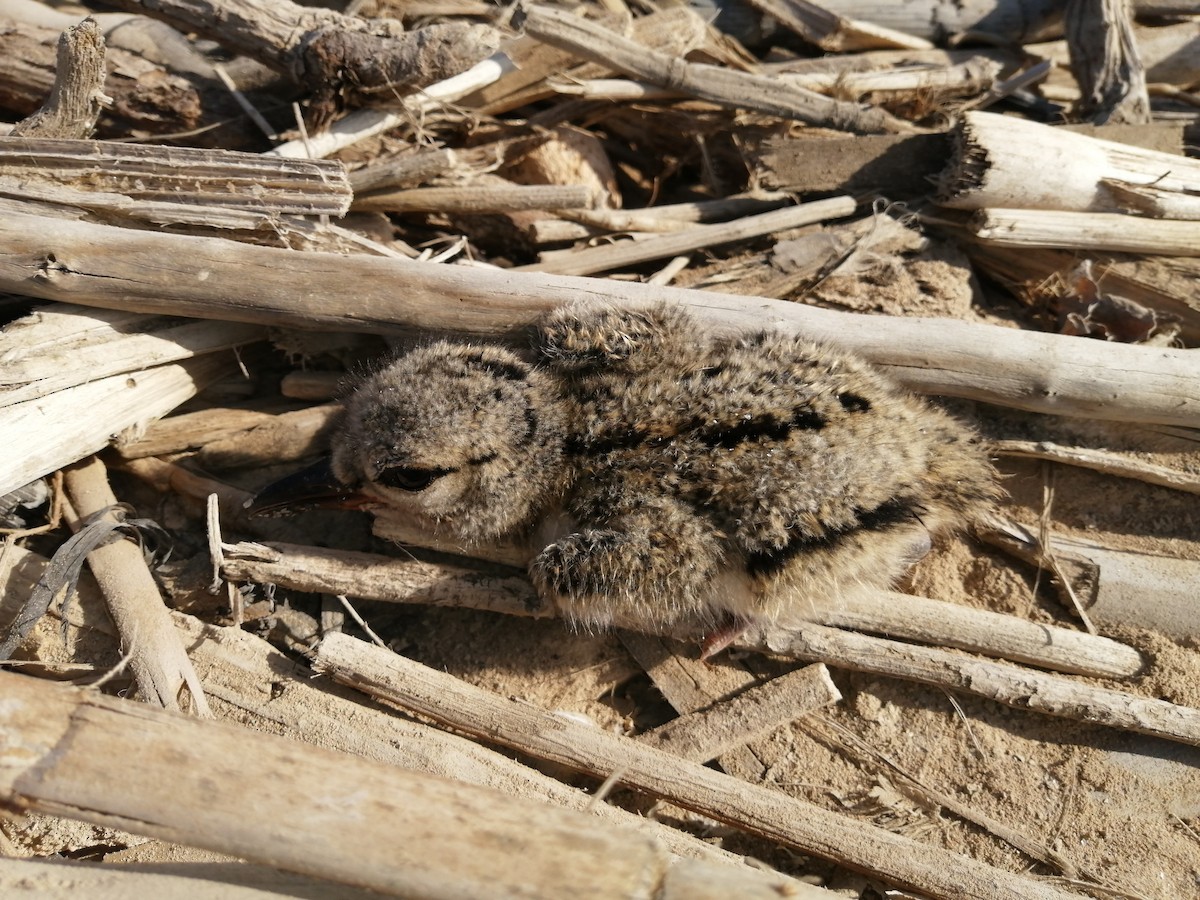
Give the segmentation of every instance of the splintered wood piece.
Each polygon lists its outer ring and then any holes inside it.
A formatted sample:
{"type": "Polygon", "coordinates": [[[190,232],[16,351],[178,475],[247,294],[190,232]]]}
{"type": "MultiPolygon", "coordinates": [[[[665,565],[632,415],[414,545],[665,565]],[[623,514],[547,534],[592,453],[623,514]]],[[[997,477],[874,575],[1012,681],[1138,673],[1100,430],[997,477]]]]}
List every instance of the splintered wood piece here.
{"type": "Polygon", "coordinates": [[[789,631],[748,636],[744,642],[767,652],[776,652],[833,666],[920,682],[991,699],[1008,706],[1200,746],[1200,710],[1163,701],[1081,683],[1061,675],[1039,672],[1010,664],[983,660],[937,648],[919,647],[818,625],[805,625],[789,631]]]}
{"type": "Polygon", "coordinates": [[[992,208],[976,211],[967,227],[979,240],[1004,246],[1023,247],[1050,247],[1097,252],[1110,251],[1181,257],[1200,257],[1200,221],[1156,219],[1111,213],[1067,212],[1050,209],[1011,209],[992,208]]]}
{"type": "MultiPolygon", "coordinates": [[[[966,113],[955,136],[955,153],[939,180],[939,202],[948,207],[971,210],[998,208],[1090,212],[1113,212],[1122,209],[1101,184],[1105,179],[1137,185],[1153,185],[1157,190],[1189,194],[1200,190],[1200,161],[1183,156],[1147,150],[1009,116],[976,111],[966,113]],[[1030,172],[1055,171],[1056,178],[1030,178],[1030,172]]],[[[1140,224],[1126,219],[1124,227],[1133,230],[1140,224]]]]}
{"type": "Polygon", "coordinates": [[[702,100],[837,129],[863,133],[896,132],[910,130],[911,126],[883,111],[829,98],[803,89],[782,84],[777,80],[730,69],[698,63],[689,63],[639,44],[583,17],[546,7],[535,6],[527,9],[523,23],[526,33],[580,57],[650,83],[685,92],[702,100]]]}
{"type": "Polygon", "coordinates": [[[988,897],[992,900],[1066,900],[1070,895],[1058,888],[859,822],[769,788],[753,785],[616,734],[601,731],[470,685],[454,677],[344,635],[329,634],[318,647],[314,666],[337,680],[451,728],[602,779],[619,772],[619,782],[805,853],[834,861],[892,884],[934,898],[988,897]]]}
{"type": "Polygon", "coordinates": [[[784,208],[719,224],[697,226],[683,231],[643,240],[563,252],[536,264],[519,267],[515,271],[542,272],[571,275],[583,275],[624,267],[651,260],[672,257],[701,248],[725,244],[851,215],[857,206],[851,197],[836,197],[784,208]]]}
{"type": "Polygon", "coordinates": [[[839,701],[842,695],[833,683],[825,666],[819,664],[797,670],[748,689],[740,694],[697,711],[683,714],[678,718],[638,736],[639,742],[671,753],[689,761],[702,763],[718,757],[734,748],[751,742],[811,711],[839,701]]]}
{"type": "Polygon", "coordinates": [[[0,372],[0,407],[31,400],[105,377],[126,372],[139,372],[153,366],[192,358],[265,339],[267,331],[260,326],[223,322],[158,317],[65,304],[52,304],[39,307],[29,315],[5,325],[0,334],[0,358],[5,362],[0,372]]]}
{"type": "MultiPolygon", "coordinates": [[[[105,598],[109,611],[118,630],[142,700],[173,710],[180,710],[179,698],[185,690],[190,694],[192,711],[206,717],[211,715],[198,678],[171,621],[153,576],[150,572],[138,543],[122,538],[93,549],[87,556],[88,565],[105,598]]],[[[108,484],[106,467],[94,457],[65,471],[64,486],[79,521],[75,529],[92,524],[106,525],[122,521],[117,515],[117,500],[108,484]]]]}
{"type": "Polygon", "coordinates": [[[138,704],[0,671],[0,798],[7,806],[78,819],[195,846],[395,896],[515,896],[553,899],[585,892],[596,898],[716,899],[728,896],[778,898],[784,880],[766,873],[693,860],[671,860],[663,844],[631,829],[614,827],[579,812],[553,807],[224,724],[185,718],[138,704]],[[708,878],[715,887],[695,895],[675,891],[676,878],[689,887],[708,878]]]}
{"type": "Polygon", "coordinates": [[[349,210],[352,195],[344,166],[338,162],[319,160],[287,160],[255,153],[101,141],[0,137],[0,193],[18,198],[29,197],[70,206],[95,208],[152,221],[203,223],[218,210],[241,214],[244,228],[269,228],[281,215],[342,216],[349,210]]]}
{"type": "Polygon", "coordinates": [[[15,125],[11,133],[15,137],[67,138],[85,138],[91,135],[102,109],[113,102],[103,91],[106,75],[104,38],[95,19],[88,17],[78,24],[66,29],[59,39],[57,50],[57,70],[53,89],[45,105],[33,114],[15,125]]]}
{"type": "Polygon", "coordinates": [[[161,417],[196,394],[203,385],[234,369],[234,360],[209,355],[175,364],[159,366],[132,374],[113,375],[0,409],[0,434],[25,452],[6,454],[0,462],[0,495],[104,448],[118,432],[161,417]]]}
{"type": "MultiPolygon", "coordinates": [[[[623,629],[618,632],[621,643],[648,676],[670,705],[682,716],[697,712],[751,688],[760,681],[739,662],[727,659],[711,662],[699,660],[693,647],[653,635],[623,629]]],[[[744,742],[726,749],[717,759],[723,771],[748,783],[759,783],[763,780],[764,766],[754,751],[744,742]]]]}
{"type": "Polygon", "coordinates": [[[1117,344],[955,320],[865,316],[767,299],[605,280],[259,247],[217,238],[160,234],[14,213],[0,218],[0,290],[104,307],[281,325],[402,334],[424,329],[527,341],[525,330],[539,316],[561,304],[587,299],[616,303],[677,302],[687,304],[705,326],[727,335],[772,326],[860,354],[912,390],[973,399],[1047,413],[1186,426],[1200,425],[1200,389],[1190,351],[1117,344]],[[247,280],[246,272],[271,272],[271,278],[247,280]]]}

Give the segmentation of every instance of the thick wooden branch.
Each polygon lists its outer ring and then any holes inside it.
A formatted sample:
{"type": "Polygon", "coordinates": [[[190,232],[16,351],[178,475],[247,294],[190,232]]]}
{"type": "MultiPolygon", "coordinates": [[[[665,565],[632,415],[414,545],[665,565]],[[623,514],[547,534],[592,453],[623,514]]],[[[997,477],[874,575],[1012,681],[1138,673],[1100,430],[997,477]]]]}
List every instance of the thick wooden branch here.
{"type": "Polygon", "coordinates": [[[767,900],[780,896],[781,880],[766,873],[691,860],[672,861],[662,844],[631,829],[612,827],[582,813],[505,796],[491,790],[445,780],[223,724],[184,718],[137,704],[0,671],[0,800],[5,806],[75,818],[203,848],[396,896],[482,897],[487,896],[633,898],[676,900],[736,896],[767,900]]]}
{"type": "Polygon", "coordinates": [[[1107,182],[1146,186],[1186,195],[1195,194],[1200,185],[1200,161],[1184,156],[1145,149],[1016,118],[983,112],[968,112],[954,136],[954,155],[939,179],[939,202],[948,207],[972,210],[999,207],[1038,210],[1117,212],[1125,208],[1105,188],[1107,182]],[[1055,178],[1034,177],[1038,171],[1055,171],[1055,178]]]}
{"type": "Polygon", "coordinates": [[[402,333],[426,330],[525,340],[525,329],[540,315],[559,304],[584,300],[623,303],[677,302],[687,304],[706,325],[726,333],[774,326],[855,351],[915,391],[971,398],[1045,413],[1192,426],[1200,425],[1200,380],[1192,351],[1122,345],[958,321],[862,316],[765,299],[603,280],[255,247],[221,239],[159,234],[15,214],[0,219],[0,288],[19,294],[138,311],[316,328],[402,333]]]}

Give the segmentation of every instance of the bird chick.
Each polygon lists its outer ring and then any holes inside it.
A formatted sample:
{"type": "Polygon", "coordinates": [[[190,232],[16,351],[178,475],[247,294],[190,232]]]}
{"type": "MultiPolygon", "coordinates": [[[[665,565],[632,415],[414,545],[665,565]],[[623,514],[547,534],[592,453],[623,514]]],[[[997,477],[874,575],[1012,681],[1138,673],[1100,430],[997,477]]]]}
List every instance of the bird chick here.
{"type": "Polygon", "coordinates": [[[571,305],[549,314],[539,324],[532,362],[502,348],[441,341],[412,351],[366,380],[347,402],[344,424],[333,441],[332,469],[340,484],[465,545],[516,539],[531,544],[530,576],[539,593],[578,625],[592,629],[616,623],[656,631],[794,621],[855,591],[886,588],[929,548],[931,537],[961,527],[999,497],[994,471],[968,428],[889,382],[854,356],[771,330],[729,339],[708,334],[681,308],[665,305],[639,309],[571,305]]]}

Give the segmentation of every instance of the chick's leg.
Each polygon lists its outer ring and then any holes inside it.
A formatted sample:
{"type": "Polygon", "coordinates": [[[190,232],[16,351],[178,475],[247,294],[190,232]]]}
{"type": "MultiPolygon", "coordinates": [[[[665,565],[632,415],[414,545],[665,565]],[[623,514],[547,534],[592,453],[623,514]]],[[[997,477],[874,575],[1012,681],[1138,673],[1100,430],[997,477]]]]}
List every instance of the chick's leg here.
{"type": "Polygon", "coordinates": [[[607,522],[607,527],[582,530],[568,535],[545,548],[530,564],[530,576],[541,595],[556,604],[572,624],[591,629],[617,625],[650,631],[661,630],[683,620],[711,622],[710,589],[719,571],[721,554],[716,535],[702,520],[682,514],[669,503],[651,505],[607,522]]]}

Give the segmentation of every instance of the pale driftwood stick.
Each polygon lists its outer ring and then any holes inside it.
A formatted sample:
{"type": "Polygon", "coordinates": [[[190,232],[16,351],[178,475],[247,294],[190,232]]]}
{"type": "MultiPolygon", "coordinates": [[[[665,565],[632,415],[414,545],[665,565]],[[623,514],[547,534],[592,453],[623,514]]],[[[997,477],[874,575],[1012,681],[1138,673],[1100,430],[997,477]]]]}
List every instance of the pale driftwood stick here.
{"type": "Polygon", "coordinates": [[[939,649],[909,645],[817,625],[805,625],[783,634],[768,634],[746,639],[748,644],[757,643],[761,650],[823,662],[832,666],[900,678],[980,696],[1013,707],[1149,735],[1200,747],[1200,710],[1108,689],[1093,687],[1059,675],[1038,672],[998,662],[985,661],[939,649]]]}
{"type": "Polygon", "coordinates": [[[1070,556],[1085,559],[1102,572],[1093,604],[1087,612],[1097,623],[1157,630],[1185,644],[1200,639],[1200,617],[1195,615],[1196,585],[1200,583],[1200,561],[1155,555],[1136,551],[1100,546],[1095,543],[1066,537],[1052,537],[1051,546],[1054,557],[1060,559],[1070,556]]]}
{"type": "Polygon", "coordinates": [[[336,122],[320,134],[310,136],[307,141],[298,139],[281,144],[262,155],[293,158],[324,157],[368,138],[408,123],[425,112],[456,100],[496,80],[513,67],[506,54],[496,53],[461,72],[434,84],[427,85],[416,95],[406,100],[398,111],[367,109],[357,110],[336,122]]]}
{"type": "Polygon", "coordinates": [[[292,399],[315,401],[324,401],[335,397],[347,379],[344,373],[295,370],[285,375],[280,383],[280,392],[282,396],[292,399]]]}
{"type": "Polygon", "coordinates": [[[1012,117],[983,112],[967,112],[955,137],[955,154],[939,181],[939,203],[958,209],[1013,208],[1034,210],[1117,211],[1121,208],[1105,191],[1100,182],[1107,180],[1153,186],[1159,190],[1189,194],[1200,190],[1200,161],[1183,156],[1150,151],[1012,117]],[[1053,170],[1061,176],[1053,179],[1030,178],[1030,171],[1053,170]]]}
{"type": "MultiPolygon", "coordinates": [[[[681,716],[697,712],[753,688],[760,681],[739,662],[721,658],[713,663],[701,661],[690,647],[660,637],[623,629],[618,632],[621,643],[670,704],[681,716]]],[[[763,782],[764,766],[752,748],[744,743],[726,750],[717,760],[724,772],[745,782],[755,784],[763,782]]]]}
{"type": "MultiPolygon", "coordinates": [[[[465,605],[508,614],[548,617],[558,613],[537,596],[528,581],[520,577],[481,579],[469,570],[366,553],[355,553],[269,542],[265,544],[225,546],[224,575],[231,580],[278,584],[292,589],[354,596],[375,600],[436,605],[465,605]]],[[[1128,676],[1139,672],[1144,664],[1138,651],[1118,642],[1065,629],[914,596],[883,592],[876,596],[839,605],[816,604],[809,614],[820,623],[883,633],[914,640],[957,647],[992,656],[1015,659],[1050,669],[1103,677],[1128,676]]],[[[524,565],[518,548],[500,548],[493,558],[502,564],[524,565]]],[[[736,645],[762,649],[760,640],[736,645]]],[[[637,628],[637,622],[617,622],[619,626],[637,628]]],[[[415,542],[426,546],[433,543],[427,538],[415,542]]],[[[436,549],[456,552],[444,544],[436,549]]]]}
{"type": "Polygon", "coordinates": [[[1150,123],[1151,113],[1145,74],[1133,30],[1131,0],[1069,0],[1064,11],[1064,30],[1070,54],[1072,73],[1080,86],[1081,100],[1078,115],[1100,125],[1110,121],[1143,124],[1150,123]]]}
{"type": "Polygon", "coordinates": [[[220,723],[189,719],[90,692],[0,672],[0,691],[7,700],[0,711],[0,746],[21,747],[21,754],[8,754],[0,771],[0,797],[7,805],[114,826],[396,896],[572,896],[582,891],[599,898],[660,897],[779,897],[780,880],[765,873],[691,860],[671,861],[663,845],[633,830],[609,826],[583,814],[376,763],[220,723]],[[675,879],[688,877],[712,879],[713,890],[690,895],[675,890],[675,879]],[[138,760],[137,777],[127,777],[130,758],[138,760]]]}
{"type": "Polygon", "coordinates": [[[326,637],[316,651],[315,667],[336,679],[450,727],[566,767],[603,778],[619,771],[621,783],[803,852],[831,860],[932,898],[977,898],[1023,900],[1068,897],[1056,888],[869,826],[768,788],[755,786],[621,736],[583,726],[533,707],[470,685],[445,673],[336,633],[326,637]]]}
{"type": "Polygon", "coordinates": [[[115,446],[124,459],[132,459],[198,450],[197,461],[204,467],[215,469],[262,466],[301,459],[328,448],[328,431],[341,409],[340,405],[329,404],[290,412],[273,414],[246,409],[211,408],[154,422],[133,439],[118,438],[115,446]]]}
{"type": "Polygon", "coordinates": [[[1109,179],[1102,179],[1101,183],[1105,190],[1123,207],[1133,213],[1154,218],[1194,220],[1200,220],[1200,198],[1193,194],[1183,194],[1171,191],[1163,191],[1153,186],[1134,185],[1109,179]]]}
{"type": "Polygon", "coordinates": [[[245,433],[255,427],[273,421],[277,417],[270,413],[249,409],[210,408],[195,412],[164,418],[150,424],[136,436],[120,436],[114,446],[125,459],[133,459],[186,452],[227,437],[245,433]]]}
{"type": "Polygon", "coordinates": [[[678,230],[692,223],[702,223],[757,215],[791,205],[790,195],[779,193],[771,195],[751,196],[734,196],[708,201],[672,204],[642,209],[600,209],[581,212],[573,211],[564,215],[574,220],[611,231],[645,231],[649,232],[678,230]]]}
{"type": "Polygon", "coordinates": [[[174,364],[155,367],[133,375],[118,374],[0,409],[0,432],[12,446],[26,448],[25,452],[8,454],[0,462],[0,496],[105,447],[116,433],[162,416],[193,396],[202,386],[234,368],[233,360],[210,355],[174,364]]]}
{"type": "Polygon", "coordinates": [[[772,300],[611,281],[318,253],[299,253],[217,239],[152,233],[15,214],[0,218],[0,289],[46,298],[165,314],[319,328],[398,333],[424,329],[527,340],[524,331],[537,317],[560,304],[587,300],[632,304],[669,301],[686,304],[706,326],[727,334],[771,326],[855,351],[913,390],[964,397],[1040,412],[1184,426],[1200,425],[1200,389],[1190,351],[1115,344],[952,320],[863,316],[772,300]],[[271,277],[249,282],[246,272],[269,272],[271,277]]]}
{"type": "Polygon", "coordinates": [[[1113,251],[1177,257],[1200,257],[1200,221],[1164,220],[1111,213],[1067,212],[1051,209],[1014,209],[990,208],[978,210],[972,217],[968,227],[979,240],[1003,246],[1022,247],[1052,247],[1093,252],[1113,251]]]}
{"type": "Polygon", "coordinates": [[[326,404],[270,417],[268,421],[253,425],[242,433],[229,435],[204,444],[197,455],[198,462],[206,468],[221,469],[271,465],[275,463],[301,459],[328,449],[328,433],[342,411],[339,404],[326,404]]]}
{"type": "Polygon", "coordinates": [[[344,166],[338,162],[319,160],[286,160],[255,153],[82,140],[54,140],[10,137],[0,140],[0,178],[15,183],[14,195],[40,185],[50,197],[61,196],[61,202],[86,206],[90,193],[125,199],[125,213],[137,217],[141,208],[173,212],[176,217],[215,207],[241,211],[258,219],[259,227],[267,227],[280,215],[343,216],[349,208],[352,195],[344,166]]]}
{"type": "Polygon", "coordinates": [[[517,267],[512,271],[539,272],[572,275],[583,275],[624,267],[651,260],[671,257],[706,247],[716,246],[852,215],[857,205],[851,197],[837,197],[788,207],[719,224],[695,226],[684,231],[643,240],[563,252],[536,264],[517,267]]]}
{"type": "Polygon", "coordinates": [[[932,49],[932,43],[926,39],[876,25],[870,22],[856,20],[834,13],[819,5],[798,0],[749,0],[752,6],[764,14],[773,17],[783,26],[807,41],[828,52],[847,52],[881,48],[932,49]]]}
{"type": "Polygon", "coordinates": [[[638,736],[637,740],[644,745],[666,751],[689,761],[702,763],[718,757],[734,748],[751,742],[812,711],[841,700],[842,695],[833,683],[825,666],[818,664],[794,671],[751,688],[731,699],[719,702],[702,710],[685,714],[665,724],[638,736]]]}
{"type": "MultiPolygon", "coordinates": [[[[198,678],[176,633],[156,584],[137,543],[127,539],[119,539],[88,553],[88,564],[106,600],[107,606],[121,636],[123,647],[130,655],[130,665],[143,700],[173,710],[180,709],[179,699],[185,688],[191,699],[191,707],[197,715],[208,717],[210,712],[198,678]]],[[[79,518],[97,517],[95,521],[105,523],[121,521],[115,513],[117,500],[109,487],[104,463],[94,458],[66,470],[64,482],[67,494],[79,518]]]]}
{"type": "Polygon", "coordinates": [[[1136,649],[1117,641],[1060,627],[1032,622],[1011,616],[889,591],[857,596],[818,614],[821,624],[976,652],[1059,672],[1104,677],[1130,677],[1142,671],[1146,662],[1136,649]]]}
{"type": "Polygon", "coordinates": [[[1066,446],[1047,441],[1002,440],[990,442],[989,447],[996,453],[1007,456],[1048,460],[1191,493],[1200,493],[1200,475],[1195,474],[1148,462],[1132,456],[1114,452],[1087,448],[1066,446]]]}
{"type": "Polygon", "coordinates": [[[13,137],[67,138],[86,138],[92,133],[102,109],[113,102],[103,91],[106,76],[104,39],[96,20],[89,17],[64,31],[59,40],[57,51],[57,72],[51,96],[40,110],[15,125],[11,133],[13,137]]]}
{"type": "Polygon", "coordinates": [[[27,316],[6,325],[0,333],[0,358],[5,361],[0,373],[0,407],[28,401],[112,375],[141,371],[153,366],[175,362],[263,340],[268,332],[260,326],[156,317],[148,321],[143,315],[63,304],[43,305],[27,316]]]}
{"type": "Polygon", "coordinates": [[[492,27],[455,22],[433,25],[406,33],[399,23],[385,19],[367,20],[326,9],[306,8],[286,0],[120,0],[114,5],[163,20],[185,33],[197,33],[276,69],[312,91],[329,91],[335,86],[345,87],[349,97],[361,103],[383,105],[394,103],[396,96],[462,72],[494,52],[500,37],[492,27]]]}
{"type": "Polygon", "coordinates": [[[358,212],[424,212],[475,213],[586,208],[594,203],[593,191],[587,185],[552,185],[478,184],[467,183],[459,186],[416,188],[394,192],[376,193],[356,199],[352,207],[358,212]]]}
{"type": "Polygon", "coordinates": [[[588,60],[645,81],[684,92],[703,100],[838,129],[866,133],[905,131],[911,127],[883,111],[831,99],[763,77],[710,65],[686,62],[641,45],[582,17],[536,5],[526,10],[523,26],[527,34],[588,60]]]}
{"type": "Polygon", "coordinates": [[[845,74],[791,75],[780,76],[784,82],[815,91],[837,91],[839,96],[861,97],[867,94],[888,93],[909,95],[920,94],[943,94],[948,91],[961,96],[987,93],[998,81],[1002,66],[998,63],[982,56],[957,65],[947,66],[907,66],[888,71],[877,71],[845,74]]]}
{"type": "Polygon", "coordinates": [[[192,659],[214,704],[217,717],[261,726],[260,731],[282,731],[284,736],[331,750],[358,755],[390,766],[486,787],[514,796],[588,813],[605,822],[633,827],[662,841],[677,856],[742,866],[743,860],[679,831],[607,804],[596,804],[591,794],[571,787],[470,740],[366,706],[358,693],[315,678],[263,639],[236,628],[220,628],[175,611],[171,617],[190,649],[192,659]],[[283,691],[273,692],[270,685],[278,683],[282,673],[294,672],[283,691]]]}

